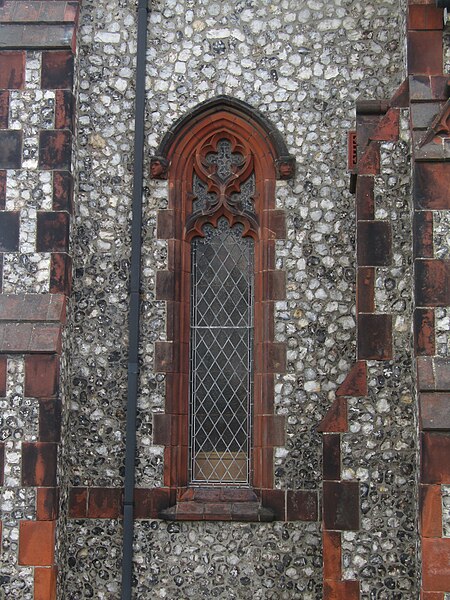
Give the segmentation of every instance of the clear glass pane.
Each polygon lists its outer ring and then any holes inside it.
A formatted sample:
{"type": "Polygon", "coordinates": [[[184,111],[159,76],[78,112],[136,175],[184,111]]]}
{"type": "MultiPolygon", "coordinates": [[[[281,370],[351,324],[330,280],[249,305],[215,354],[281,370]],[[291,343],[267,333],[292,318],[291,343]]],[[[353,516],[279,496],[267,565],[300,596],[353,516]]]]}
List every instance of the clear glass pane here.
{"type": "Polygon", "coordinates": [[[230,228],[227,219],[221,218],[216,229],[209,225],[204,227],[205,238],[196,238],[192,241],[190,383],[190,423],[191,481],[199,483],[249,484],[249,471],[251,428],[253,342],[253,277],[254,245],[252,239],[242,237],[242,225],[230,228]]]}

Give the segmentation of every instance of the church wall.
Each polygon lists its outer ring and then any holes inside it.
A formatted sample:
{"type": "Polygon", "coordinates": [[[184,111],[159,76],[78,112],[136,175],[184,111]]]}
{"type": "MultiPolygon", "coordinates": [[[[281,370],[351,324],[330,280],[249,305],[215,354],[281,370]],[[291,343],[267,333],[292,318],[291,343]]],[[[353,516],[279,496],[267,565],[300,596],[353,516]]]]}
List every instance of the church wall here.
{"type": "MultiPolygon", "coordinates": [[[[285,299],[276,301],[274,341],[286,346],[286,370],[275,375],[275,414],[285,422],[285,445],[274,448],[274,490],[265,490],[264,503],[277,514],[274,523],[164,521],[157,516],[167,505],[164,447],[154,442],[154,415],[166,412],[166,374],[157,369],[168,335],[167,308],[156,283],[168,269],[168,241],[157,238],[157,214],[168,207],[168,183],[145,176],[143,211],[140,374],[136,460],[135,595],[139,598],[333,599],[418,598],[420,588],[419,511],[424,561],[424,600],[449,600],[448,551],[450,512],[448,475],[437,465],[447,446],[447,436],[419,417],[417,407],[441,406],[448,386],[444,374],[448,356],[448,277],[436,265],[448,265],[448,212],[445,202],[422,208],[424,190],[411,187],[411,169],[430,157],[411,155],[414,142],[430,124],[425,99],[433,104],[434,115],[446,99],[441,78],[428,80],[433,98],[408,95],[404,84],[406,3],[392,0],[334,0],[223,2],[156,0],[149,15],[146,93],[145,169],[171,124],[203,101],[225,94],[240,99],[262,113],[276,126],[296,160],[295,177],[276,184],[276,205],[286,216],[286,236],[276,241],[276,269],[286,276],[285,299]],[[347,172],[347,131],[357,129],[357,163],[347,172]],[[423,432],[422,483],[419,502],[419,427],[423,432]],[[416,393],[414,357],[418,357],[419,387],[416,393]],[[361,98],[380,98],[387,102],[356,102],[361,98]]],[[[23,598],[54,597],[58,564],[58,598],[120,598],[127,369],[127,354],[136,35],[136,5],[125,0],[83,0],[78,26],[75,67],[76,129],[69,63],[74,49],[75,3],[41,2],[41,16],[28,12],[25,21],[48,22],[40,40],[34,36],[17,55],[24,78],[0,80],[0,139],[11,140],[13,152],[0,154],[0,230],[8,232],[9,246],[4,247],[0,330],[27,319],[7,298],[29,296],[32,316],[49,334],[41,346],[1,343],[0,389],[5,417],[0,453],[4,463],[2,499],[2,582],[6,593],[21,593],[23,598]],[[39,297],[46,306],[58,301],[59,311],[43,311],[39,297]],[[50,54],[57,35],[63,55],[50,54]],[[49,372],[58,374],[58,392],[51,386],[49,372]],[[73,286],[70,274],[69,244],[73,258],[73,286]],[[72,168],[75,202],[71,215],[72,168]],[[54,330],[59,342],[48,343],[54,330]]],[[[439,12],[422,4],[409,9],[409,74],[423,74],[417,30],[437,38],[439,12]]],[[[7,1],[0,22],[13,21],[7,1]]],[[[444,34],[444,68],[448,63],[448,35],[444,34]]]]}

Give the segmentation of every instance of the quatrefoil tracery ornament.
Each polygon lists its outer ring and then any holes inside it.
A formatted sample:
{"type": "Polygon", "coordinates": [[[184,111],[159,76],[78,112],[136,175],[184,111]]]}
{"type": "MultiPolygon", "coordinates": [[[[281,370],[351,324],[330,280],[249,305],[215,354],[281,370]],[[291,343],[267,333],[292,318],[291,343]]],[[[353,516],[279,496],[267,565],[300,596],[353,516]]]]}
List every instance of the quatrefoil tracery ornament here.
{"type": "Polygon", "coordinates": [[[219,132],[210,137],[200,146],[196,150],[193,160],[193,173],[206,188],[202,203],[196,202],[198,196],[193,189],[193,211],[187,220],[186,227],[187,233],[203,236],[202,229],[203,225],[208,222],[213,223],[215,227],[220,216],[226,216],[231,226],[238,222],[244,225],[243,235],[251,235],[256,236],[259,227],[254,208],[242,200],[241,187],[254,177],[254,159],[253,154],[249,146],[229,132],[219,132]]]}

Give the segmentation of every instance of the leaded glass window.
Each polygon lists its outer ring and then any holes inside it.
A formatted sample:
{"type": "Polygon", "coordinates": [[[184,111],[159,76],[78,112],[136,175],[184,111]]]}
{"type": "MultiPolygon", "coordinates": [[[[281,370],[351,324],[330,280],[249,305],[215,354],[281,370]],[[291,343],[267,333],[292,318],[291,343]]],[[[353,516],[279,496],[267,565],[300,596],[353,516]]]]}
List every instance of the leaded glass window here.
{"type": "Polygon", "coordinates": [[[220,218],[217,229],[210,225],[203,226],[204,237],[195,237],[191,244],[192,268],[191,282],[190,389],[191,396],[190,409],[191,483],[248,484],[250,470],[253,351],[253,298],[254,242],[250,237],[242,237],[242,225],[230,227],[226,218],[220,218]]]}

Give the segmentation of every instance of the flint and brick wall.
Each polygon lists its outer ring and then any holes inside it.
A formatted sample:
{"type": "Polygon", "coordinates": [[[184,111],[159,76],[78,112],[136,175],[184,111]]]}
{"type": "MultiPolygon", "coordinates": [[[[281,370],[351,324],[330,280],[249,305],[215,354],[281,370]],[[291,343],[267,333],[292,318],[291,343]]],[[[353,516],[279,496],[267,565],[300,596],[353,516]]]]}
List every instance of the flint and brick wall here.
{"type": "Polygon", "coordinates": [[[66,297],[70,294],[71,276],[71,258],[69,252],[69,236],[73,193],[71,162],[75,101],[73,92],[74,39],[78,9],[78,2],[7,2],[0,5],[0,269],[2,276],[0,302],[0,344],[2,425],[1,434],[2,524],[2,589],[7,596],[46,600],[56,598],[58,563],[56,551],[58,530],[60,477],[58,471],[61,436],[61,417],[67,406],[67,391],[61,383],[60,365],[66,316],[66,297]]]}

